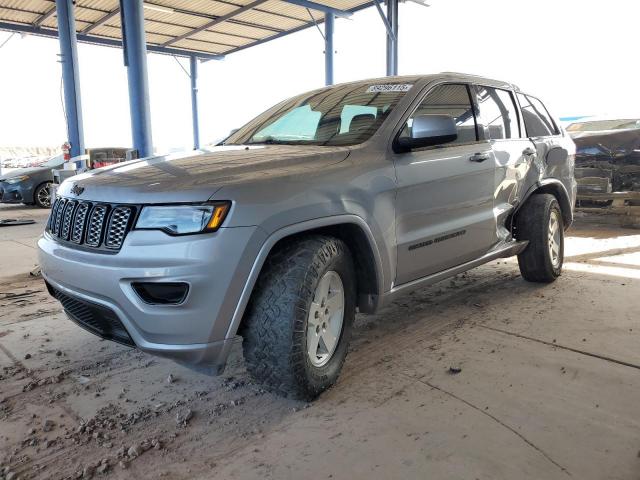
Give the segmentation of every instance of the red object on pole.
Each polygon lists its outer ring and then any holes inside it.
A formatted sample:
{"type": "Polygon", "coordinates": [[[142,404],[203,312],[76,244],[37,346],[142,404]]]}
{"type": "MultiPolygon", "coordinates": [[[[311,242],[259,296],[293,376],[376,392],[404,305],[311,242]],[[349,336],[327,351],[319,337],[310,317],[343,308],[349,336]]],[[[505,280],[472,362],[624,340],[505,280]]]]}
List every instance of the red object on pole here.
{"type": "Polygon", "coordinates": [[[71,150],[71,146],[69,142],[65,142],[62,146],[63,157],[65,162],[69,161],[71,158],[71,153],[70,155],[71,150]]]}

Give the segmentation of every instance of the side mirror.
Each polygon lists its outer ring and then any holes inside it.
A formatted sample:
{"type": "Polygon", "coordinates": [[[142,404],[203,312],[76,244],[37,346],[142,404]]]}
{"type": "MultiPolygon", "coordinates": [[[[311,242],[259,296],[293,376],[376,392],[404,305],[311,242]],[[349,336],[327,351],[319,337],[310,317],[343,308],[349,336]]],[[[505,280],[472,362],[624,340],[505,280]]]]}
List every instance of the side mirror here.
{"type": "Polygon", "coordinates": [[[414,116],[410,137],[401,137],[397,139],[397,144],[401,151],[408,151],[413,149],[442,144],[454,141],[458,138],[455,120],[451,115],[431,114],[414,116]]]}

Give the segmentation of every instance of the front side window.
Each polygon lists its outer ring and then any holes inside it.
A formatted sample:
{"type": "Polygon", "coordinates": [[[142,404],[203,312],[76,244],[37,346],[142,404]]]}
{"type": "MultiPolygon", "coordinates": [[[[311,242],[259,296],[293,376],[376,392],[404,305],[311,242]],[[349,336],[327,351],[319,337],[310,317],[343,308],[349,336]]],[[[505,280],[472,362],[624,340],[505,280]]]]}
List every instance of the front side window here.
{"type": "Polygon", "coordinates": [[[323,89],[301,95],[280,103],[256,118],[230,136],[223,144],[259,144],[330,145],[354,145],[364,142],[374,134],[401,99],[413,87],[412,83],[399,80],[395,82],[362,82],[323,89]]]}
{"type": "Polygon", "coordinates": [[[457,135],[456,139],[446,143],[446,146],[474,142],[478,140],[474,111],[468,89],[467,85],[457,84],[446,84],[435,87],[428,93],[420,104],[407,121],[398,138],[411,137],[412,132],[413,120],[416,116],[423,115],[447,115],[453,117],[456,125],[457,135]]]}
{"type": "Polygon", "coordinates": [[[535,137],[550,136],[559,134],[559,130],[552,119],[547,110],[540,100],[530,96],[518,93],[518,97],[528,137],[535,137]]]}
{"type": "Polygon", "coordinates": [[[517,110],[511,93],[505,90],[490,87],[480,86],[476,86],[477,95],[481,119],[488,129],[489,138],[494,140],[501,139],[511,139],[520,137],[520,133],[517,110]]]}

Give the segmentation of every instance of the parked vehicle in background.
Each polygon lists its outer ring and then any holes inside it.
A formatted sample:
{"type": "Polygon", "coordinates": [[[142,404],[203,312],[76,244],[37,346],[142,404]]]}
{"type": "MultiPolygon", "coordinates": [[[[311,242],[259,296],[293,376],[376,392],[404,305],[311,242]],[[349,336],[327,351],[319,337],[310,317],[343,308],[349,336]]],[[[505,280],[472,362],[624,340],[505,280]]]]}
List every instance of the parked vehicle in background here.
{"type": "Polygon", "coordinates": [[[72,320],[97,335],[210,372],[222,371],[236,334],[242,335],[247,370],[270,391],[311,400],[335,382],[346,357],[355,311],[373,313],[402,294],[501,257],[516,255],[525,280],[551,283],[562,273],[564,231],[572,222],[575,197],[574,144],[537,98],[523,93],[509,83],[461,74],[445,74],[383,78],[327,87],[282,102],[245,125],[218,146],[207,151],[133,161],[74,177],[61,184],[45,233],[39,241],[40,263],[49,292],[60,301],[72,320]]]}
{"type": "Polygon", "coordinates": [[[576,144],[576,166],[575,173],[578,185],[578,195],[583,195],[618,192],[640,191],[640,118],[590,118],[572,123],[566,128],[576,144]]]}
{"type": "Polygon", "coordinates": [[[53,181],[53,169],[61,168],[64,162],[63,155],[58,155],[43,163],[38,166],[26,168],[18,168],[0,177],[0,203],[22,203],[32,205],[36,205],[42,208],[51,208],[51,201],[50,186],[53,181]]]}

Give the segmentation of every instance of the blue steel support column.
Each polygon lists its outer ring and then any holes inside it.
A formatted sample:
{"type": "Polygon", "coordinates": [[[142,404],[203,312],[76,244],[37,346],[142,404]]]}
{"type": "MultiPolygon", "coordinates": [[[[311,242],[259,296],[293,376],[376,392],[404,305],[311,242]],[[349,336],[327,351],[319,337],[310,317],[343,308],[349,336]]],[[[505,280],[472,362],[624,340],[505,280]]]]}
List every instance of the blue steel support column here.
{"type": "Polygon", "coordinates": [[[393,36],[387,31],[387,52],[386,56],[387,62],[387,76],[398,75],[398,0],[387,0],[387,19],[393,33],[393,36]]]}
{"type": "Polygon", "coordinates": [[[198,58],[194,56],[190,56],[190,72],[191,92],[192,114],[193,136],[194,149],[196,150],[200,148],[199,129],[198,102],[198,89],[197,85],[198,77],[198,58]]]}
{"type": "Polygon", "coordinates": [[[149,99],[145,33],[144,24],[143,2],[139,0],[121,0],[121,16],[123,28],[123,44],[125,51],[125,63],[127,67],[130,111],[133,146],[137,151],[140,158],[153,155],[153,149],[149,99]]]}
{"type": "Polygon", "coordinates": [[[77,156],[84,153],[83,125],[79,76],[75,19],[72,0],[56,0],[57,19],[59,35],[64,92],[64,101],[66,117],[68,140],[71,145],[71,157],[77,156]]]}
{"type": "Polygon", "coordinates": [[[325,16],[325,85],[332,85],[334,82],[334,47],[333,42],[334,24],[335,18],[333,13],[326,13],[325,16]]]}

